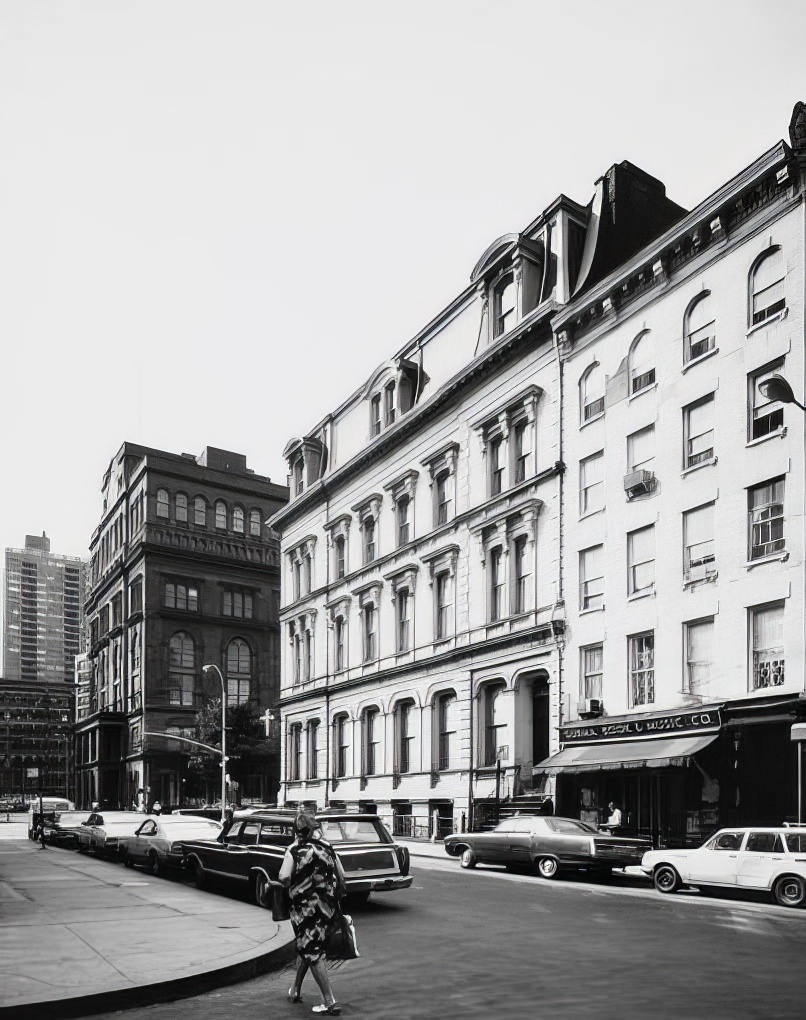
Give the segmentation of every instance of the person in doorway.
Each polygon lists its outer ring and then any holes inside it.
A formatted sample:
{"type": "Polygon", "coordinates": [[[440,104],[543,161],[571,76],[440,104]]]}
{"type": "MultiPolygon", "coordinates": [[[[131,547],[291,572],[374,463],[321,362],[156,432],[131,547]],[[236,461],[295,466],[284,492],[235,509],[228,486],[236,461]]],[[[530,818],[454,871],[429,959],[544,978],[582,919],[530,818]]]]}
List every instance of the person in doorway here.
{"type": "Polygon", "coordinates": [[[622,824],[622,811],[611,801],[608,805],[609,815],[606,822],[601,825],[600,828],[611,833],[615,832],[622,824]]]}
{"type": "Polygon", "coordinates": [[[430,841],[434,843],[439,836],[439,827],[440,817],[438,809],[434,809],[432,813],[432,828],[430,841]]]}
{"type": "Polygon", "coordinates": [[[291,921],[295,933],[298,961],[295,979],[288,993],[290,1002],[302,1002],[301,992],[303,980],[309,968],[321,992],[325,1002],[313,1007],[312,1012],[323,1015],[339,1015],[341,1011],[332,989],[326,967],[325,940],[328,926],[339,907],[339,899],[345,887],[344,875],[341,864],[329,843],[323,839],[320,825],[313,814],[303,811],[297,815],[294,825],[295,841],[285,853],[278,880],[289,888],[291,921]]]}

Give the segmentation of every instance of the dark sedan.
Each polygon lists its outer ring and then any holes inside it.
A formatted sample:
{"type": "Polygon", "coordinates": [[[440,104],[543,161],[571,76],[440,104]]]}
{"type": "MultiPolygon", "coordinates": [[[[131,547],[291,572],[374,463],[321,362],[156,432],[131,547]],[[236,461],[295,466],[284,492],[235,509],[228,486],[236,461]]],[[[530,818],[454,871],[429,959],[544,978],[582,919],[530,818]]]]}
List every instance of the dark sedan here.
{"type": "Polygon", "coordinates": [[[521,866],[535,869],[540,876],[549,879],[556,877],[560,870],[569,868],[594,870],[607,875],[612,869],[640,864],[644,853],[652,847],[651,841],[602,833],[580,820],[554,816],[518,815],[500,822],[491,832],[453,834],[445,838],[444,847],[449,856],[460,857],[461,867],[472,868],[478,863],[502,864],[511,867],[521,866]]]}
{"type": "MultiPolygon", "coordinates": [[[[201,887],[210,879],[220,879],[248,889],[257,904],[265,907],[269,905],[268,894],[270,881],[277,879],[286,849],[293,841],[294,811],[279,809],[237,815],[231,827],[214,840],[187,840],[182,843],[185,867],[193,874],[197,886],[201,887]]],[[[410,887],[413,879],[409,872],[410,861],[408,849],[396,843],[376,815],[328,812],[317,815],[325,837],[333,846],[344,868],[348,894],[351,898],[365,900],[373,892],[388,891],[410,887]]]]}

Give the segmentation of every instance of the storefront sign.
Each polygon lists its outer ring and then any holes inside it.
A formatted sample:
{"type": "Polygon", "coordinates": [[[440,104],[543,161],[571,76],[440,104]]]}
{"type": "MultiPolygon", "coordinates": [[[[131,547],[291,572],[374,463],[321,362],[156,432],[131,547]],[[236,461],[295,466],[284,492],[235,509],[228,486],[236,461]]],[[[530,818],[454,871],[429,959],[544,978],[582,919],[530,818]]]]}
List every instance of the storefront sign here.
{"type": "Polygon", "coordinates": [[[563,744],[588,743],[593,741],[656,736],[675,733],[698,732],[709,730],[719,730],[721,723],[719,709],[697,710],[646,718],[625,718],[609,721],[605,719],[597,722],[586,722],[561,728],[560,740],[563,744]]]}

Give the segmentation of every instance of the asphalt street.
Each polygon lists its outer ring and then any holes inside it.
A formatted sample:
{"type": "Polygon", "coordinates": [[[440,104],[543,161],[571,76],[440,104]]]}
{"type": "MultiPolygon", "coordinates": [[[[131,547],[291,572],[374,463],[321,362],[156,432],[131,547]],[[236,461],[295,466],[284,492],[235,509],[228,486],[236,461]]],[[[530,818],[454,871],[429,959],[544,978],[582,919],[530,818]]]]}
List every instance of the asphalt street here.
{"type": "MultiPolygon", "coordinates": [[[[483,1018],[548,1016],[566,1018],[724,1018],[799,1018],[803,1016],[802,962],[806,951],[806,911],[776,907],[760,896],[720,898],[690,892],[663,897],[639,880],[617,876],[607,884],[572,878],[550,881],[490,868],[465,873],[455,861],[417,860],[414,885],[408,892],[377,897],[355,914],[361,958],[335,968],[331,977],[345,1017],[400,1018],[483,1018]]],[[[299,1018],[311,1015],[310,1007],[321,999],[309,977],[303,1006],[287,1003],[290,969],[193,998],[151,1007],[101,1015],[136,1020],[248,1018],[299,1018]]]]}

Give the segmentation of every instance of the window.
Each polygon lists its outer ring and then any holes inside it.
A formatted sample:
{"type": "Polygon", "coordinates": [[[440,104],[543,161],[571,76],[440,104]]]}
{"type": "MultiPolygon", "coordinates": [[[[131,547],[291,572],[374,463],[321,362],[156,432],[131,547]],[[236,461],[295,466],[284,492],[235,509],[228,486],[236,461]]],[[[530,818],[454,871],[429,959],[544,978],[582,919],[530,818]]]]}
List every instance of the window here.
{"type": "Polygon", "coordinates": [[[604,470],[604,452],[600,451],[580,461],[580,515],[584,516],[604,509],[605,501],[604,470]]]}
{"type": "Polygon", "coordinates": [[[341,778],[345,777],[348,772],[348,757],[349,749],[348,726],[348,717],[343,714],[338,716],[334,720],[334,770],[336,777],[341,778]]]}
{"type": "Polygon", "coordinates": [[[785,269],[783,254],[780,248],[773,248],[757,262],[751,273],[750,285],[751,295],[751,325],[756,325],[784,310],[786,306],[784,285],[785,269]]]}
{"type": "Polygon", "coordinates": [[[292,561],[292,588],[294,601],[298,600],[302,594],[302,562],[297,554],[292,561]]]}
{"type": "Polygon", "coordinates": [[[710,503],[688,511],[683,514],[684,536],[684,579],[686,583],[709,579],[716,576],[714,537],[714,504],[710,503]]]}
{"type": "Polygon", "coordinates": [[[163,488],[157,489],[156,498],[156,516],[159,518],[169,519],[169,493],[163,488]]]}
{"type": "Polygon", "coordinates": [[[336,671],[342,671],[345,667],[345,645],[346,623],[345,618],[339,615],[334,622],[335,667],[336,671]]]}
{"type": "Polygon", "coordinates": [[[490,440],[488,447],[489,467],[489,491],[491,497],[500,494],[503,488],[504,465],[503,462],[503,437],[497,436],[490,440]]]}
{"type": "Polygon", "coordinates": [[[604,578],[603,563],[604,559],[603,546],[599,545],[581,551],[579,555],[580,599],[580,611],[600,609],[604,608],[604,578]]]}
{"type": "Polygon", "coordinates": [[[380,434],[382,429],[382,418],[381,395],[377,394],[370,400],[371,430],[371,436],[376,436],[380,434]]]}
{"type": "Polygon", "coordinates": [[[194,524],[198,526],[206,526],[207,522],[207,505],[205,499],[200,496],[194,497],[194,524]]]}
{"type": "Polygon", "coordinates": [[[308,739],[307,756],[307,776],[308,780],[316,780],[318,777],[318,754],[319,750],[318,746],[319,724],[319,720],[312,720],[308,723],[307,732],[308,739]]]}
{"type": "Polygon", "coordinates": [[[628,556],[628,595],[634,595],[646,594],[653,591],[655,584],[655,541],[654,524],[627,534],[628,556]]]}
{"type": "Polygon", "coordinates": [[[312,646],[312,635],[309,627],[304,627],[302,634],[302,678],[304,682],[309,681],[313,675],[312,646]]]}
{"type": "Polygon", "coordinates": [[[244,704],[249,700],[250,696],[252,665],[252,653],[246,642],[241,638],[231,640],[227,648],[226,664],[227,682],[227,699],[230,704],[244,704]]]}
{"type": "Polygon", "coordinates": [[[370,564],[376,557],[375,532],[375,520],[370,515],[362,521],[364,564],[370,564]]]}
{"type": "Polygon", "coordinates": [[[716,341],[715,330],[715,319],[710,293],[705,293],[694,300],[689,306],[684,319],[684,361],[689,362],[701,357],[715,348],[716,341]]]}
{"type": "Polygon", "coordinates": [[[362,610],[363,624],[363,661],[368,662],[377,658],[376,643],[376,610],[374,604],[369,603],[364,605],[362,610]]]}
{"type": "Polygon", "coordinates": [[[215,504],[215,527],[218,529],[227,529],[227,508],[225,502],[218,500],[215,504]]]}
{"type": "Polygon", "coordinates": [[[503,560],[503,550],[501,546],[491,548],[488,555],[489,575],[489,618],[492,623],[499,620],[504,616],[504,605],[505,583],[503,560]]]}
{"type": "Polygon", "coordinates": [[[781,686],[785,683],[785,666],[783,640],[784,607],[783,602],[751,609],[752,671],[752,690],[781,686]]]}
{"type": "Polygon", "coordinates": [[[603,681],[603,644],[596,644],[581,649],[581,672],[580,697],[583,702],[589,699],[602,699],[603,681]]]}
{"type": "Polygon", "coordinates": [[[299,781],[301,777],[302,745],[302,724],[292,724],[289,730],[289,755],[288,759],[289,777],[289,781],[299,781]]]}
{"type": "Polygon", "coordinates": [[[654,343],[649,331],[645,331],[634,341],[630,353],[629,363],[630,367],[630,396],[635,395],[651,387],[655,382],[655,360],[654,343]]]}
{"type": "Polygon", "coordinates": [[[390,383],[385,387],[383,392],[384,400],[384,422],[387,427],[394,423],[396,414],[395,401],[395,387],[394,383],[390,383]]]}
{"type": "Polygon", "coordinates": [[[448,572],[437,574],[434,580],[435,604],[435,640],[442,640],[448,637],[450,632],[450,576],[448,572]]]}
{"type": "Polygon", "coordinates": [[[346,571],[346,540],[344,536],[337,536],[334,542],[335,558],[335,570],[337,579],[344,578],[346,571]]]}
{"type": "Polygon", "coordinates": [[[165,582],[164,605],[168,608],[197,612],[199,607],[198,602],[198,586],[171,582],[165,582]]]}
{"type": "Polygon", "coordinates": [[[312,589],[313,579],[312,575],[313,567],[313,555],[309,546],[305,552],[302,559],[302,579],[303,587],[302,592],[309,595],[312,589]]]}
{"type": "Polygon", "coordinates": [[[408,496],[403,496],[396,501],[396,508],[398,539],[398,547],[408,543],[410,539],[409,512],[410,508],[410,500],[408,496]]]}
{"type": "Polygon", "coordinates": [[[601,366],[595,362],[583,375],[580,381],[580,395],[581,423],[584,424],[589,421],[604,414],[605,407],[604,388],[604,378],[601,366]]]}
{"type": "Polygon", "coordinates": [[[497,337],[502,335],[512,328],[516,320],[516,286],[513,278],[510,274],[502,280],[495,289],[494,295],[495,317],[495,326],[494,335],[497,337]]]}
{"type": "Polygon", "coordinates": [[[711,395],[696,403],[684,408],[684,433],[685,439],[684,462],[684,470],[714,460],[714,397],[711,395]]]}
{"type": "Polygon", "coordinates": [[[195,647],[192,637],[184,632],[178,632],[171,637],[169,644],[168,697],[169,704],[183,706],[193,706],[195,693],[195,647]]]}
{"type": "Polygon", "coordinates": [[[528,537],[519,535],[514,542],[514,588],[513,611],[517,614],[526,613],[529,607],[528,588],[530,574],[527,551],[528,547],[528,537]]]}
{"type": "Polygon", "coordinates": [[[188,519],[188,498],[186,494],[178,493],[175,498],[175,516],[177,522],[187,523],[188,519]]]}
{"type": "Polygon", "coordinates": [[[294,461],[292,468],[292,489],[295,494],[299,495],[303,492],[304,488],[303,459],[301,457],[294,461]]]}
{"type": "Polygon", "coordinates": [[[780,478],[749,489],[748,495],[750,560],[753,560],[773,555],[783,551],[785,547],[784,526],[784,479],[780,478]]]}
{"type": "Polygon", "coordinates": [[[629,636],[630,696],[632,706],[649,705],[654,703],[654,631],[641,634],[629,636]]]}
{"type": "Polygon", "coordinates": [[[233,531],[240,534],[244,534],[244,525],[245,521],[243,508],[236,505],[233,510],[233,515],[232,519],[233,531]]]}
{"type": "Polygon", "coordinates": [[[513,431],[513,476],[515,485],[522,482],[532,474],[531,460],[532,456],[532,424],[526,420],[522,420],[515,423],[513,431]]]}
{"type": "Polygon", "coordinates": [[[457,736],[457,699],[455,693],[451,692],[441,695],[438,699],[438,769],[442,771],[457,766],[456,758],[457,750],[456,746],[457,736]]]}
{"type": "Polygon", "coordinates": [[[484,716],[485,720],[484,739],[484,752],[483,761],[485,766],[494,766],[498,758],[498,751],[503,745],[506,732],[505,705],[505,687],[501,685],[488,685],[484,691],[484,716]]]}
{"type": "Polygon", "coordinates": [[[379,762],[379,711],[376,707],[365,710],[363,720],[365,761],[364,776],[376,775],[379,762]]]}
{"type": "Polygon", "coordinates": [[[223,591],[222,598],[223,602],[222,607],[222,612],[224,616],[237,618],[253,619],[253,596],[251,593],[228,589],[223,591]]]}
{"type": "Polygon", "coordinates": [[[685,623],[686,675],[684,681],[684,692],[696,696],[707,696],[709,691],[713,653],[714,618],[711,618],[685,623]]]}
{"type": "Polygon", "coordinates": [[[143,588],[142,579],[140,577],[129,586],[129,610],[130,614],[142,612],[143,608],[143,588]]]}
{"type": "Polygon", "coordinates": [[[397,652],[407,652],[410,647],[410,594],[408,590],[402,589],[396,593],[397,642],[397,652]]]}
{"type": "Polygon", "coordinates": [[[784,363],[780,361],[749,376],[749,397],[750,417],[748,425],[748,439],[752,441],[779,432],[784,427],[784,405],[778,401],[767,397],[761,392],[760,385],[771,378],[773,374],[781,373],[784,363]]]}
{"type": "Polygon", "coordinates": [[[411,770],[413,761],[412,750],[414,738],[413,729],[414,704],[409,701],[397,704],[398,732],[398,772],[407,773],[411,770]]]}
{"type": "Polygon", "coordinates": [[[655,448],[655,429],[653,424],[632,434],[627,437],[627,466],[630,473],[642,469],[654,472],[655,448]]]}
{"type": "Polygon", "coordinates": [[[300,683],[302,678],[302,639],[300,629],[294,622],[289,625],[289,633],[291,641],[292,649],[293,683],[296,684],[300,683]]]}
{"type": "Polygon", "coordinates": [[[450,474],[446,472],[437,477],[435,485],[436,515],[436,526],[446,524],[450,518],[451,514],[450,508],[451,504],[450,487],[451,478],[450,474]]]}
{"type": "Polygon", "coordinates": [[[780,834],[772,832],[754,832],[749,834],[745,850],[746,852],[763,853],[770,853],[783,854],[783,843],[780,834]]]}

